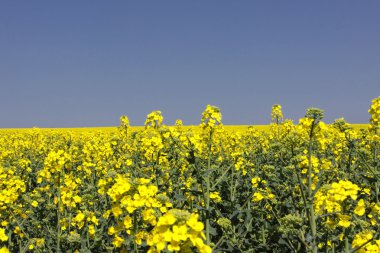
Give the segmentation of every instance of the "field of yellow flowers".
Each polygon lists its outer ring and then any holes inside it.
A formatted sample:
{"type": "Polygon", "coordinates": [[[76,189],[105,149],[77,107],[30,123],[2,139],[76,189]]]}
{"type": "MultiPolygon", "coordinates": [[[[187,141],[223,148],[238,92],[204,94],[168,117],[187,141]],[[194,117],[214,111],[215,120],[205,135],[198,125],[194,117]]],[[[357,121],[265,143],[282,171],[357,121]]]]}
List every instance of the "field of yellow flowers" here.
{"type": "Polygon", "coordinates": [[[341,118],[329,125],[323,123],[323,111],[313,108],[307,110],[305,115],[297,124],[290,120],[283,120],[281,106],[275,104],[272,109],[272,123],[266,127],[243,127],[233,130],[223,127],[220,109],[208,105],[202,115],[200,127],[184,127],[179,119],[173,127],[165,127],[161,112],[155,111],[148,115],[144,128],[131,128],[127,116],[121,116],[119,128],[91,129],[48,129],[0,130],[0,252],[205,252],[380,252],[380,193],[380,139],[379,135],[380,97],[371,101],[369,125],[355,129],[341,118]]]}

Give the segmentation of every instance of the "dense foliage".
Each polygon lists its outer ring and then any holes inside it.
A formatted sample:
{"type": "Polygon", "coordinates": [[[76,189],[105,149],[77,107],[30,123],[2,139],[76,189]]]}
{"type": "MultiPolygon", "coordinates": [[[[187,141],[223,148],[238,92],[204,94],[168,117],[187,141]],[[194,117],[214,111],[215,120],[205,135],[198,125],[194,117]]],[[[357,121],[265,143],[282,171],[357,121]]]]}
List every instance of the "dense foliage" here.
{"type": "Polygon", "coordinates": [[[222,116],[218,107],[208,106],[202,115],[201,124],[196,128],[185,128],[179,119],[174,127],[164,127],[161,112],[155,111],[148,115],[144,130],[133,131],[126,116],[122,116],[119,128],[114,131],[84,131],[30,129],[26,131],[0,131],[0,252],[157,252],[166,251],[201,252],[380,252],[379,226],[380,208],[379,198],[380,172],[379,165],[380,142],[379,131],[380,97],[372,101],[369,112],[371,116],[369,129],[355,130],[341,118],[330,125],[323,124],[323,112],[312,107],[296,125],[290,120],[284,120],[280,105],[273,106],[272,123],[266,132],[251,127],[246,131],[226,131],[222,124],[222,116]]]}

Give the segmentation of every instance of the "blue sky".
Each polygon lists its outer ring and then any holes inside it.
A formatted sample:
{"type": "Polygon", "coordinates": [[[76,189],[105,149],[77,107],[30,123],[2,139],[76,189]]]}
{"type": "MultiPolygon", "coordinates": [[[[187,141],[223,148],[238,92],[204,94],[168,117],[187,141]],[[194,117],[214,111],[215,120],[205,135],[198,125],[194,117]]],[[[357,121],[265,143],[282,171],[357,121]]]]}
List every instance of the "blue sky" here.
{"type": "Polygon", "coordinates": [[[330,122],[336,118],[343,117],[351,123],[367,123],[369,116],[367,112],[372,99],[380,95],[380,1],[250,1],[173,1],[2,1],[0,11],[0,127],[69,127],[117,125],[120,116],[126,113],[133,125],[142,125],[147,114],[154,110],[161,110],[167,125],[173,124],[178,117],[186,124],[199,124],[202,112],[207,104],[219,106],[222,111],[224,124],[267,124],[270,120],[271,105],[279,103],[283,106],[284,117],[296,120],[304,115],[307,107],[318,107],[325,110],[325,121],[330,122]]]}

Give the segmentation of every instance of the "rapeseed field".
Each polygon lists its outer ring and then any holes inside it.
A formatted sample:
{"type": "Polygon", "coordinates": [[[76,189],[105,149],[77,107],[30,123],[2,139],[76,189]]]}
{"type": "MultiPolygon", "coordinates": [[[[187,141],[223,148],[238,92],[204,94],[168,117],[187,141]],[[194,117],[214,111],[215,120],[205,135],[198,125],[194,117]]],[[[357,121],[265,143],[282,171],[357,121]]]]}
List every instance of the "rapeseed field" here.
{"type": "Polygon", "coordinates": [[[341,118],[328,125],[323,122],[323,111],[315,108],[308,109],[304,117],[295,122],[283,118],[280,104],[272,107],[272,124],[265,126],[223,126],[221,110],[214,106],[207,106],[201,117],[200,126],[183,126],[179,119],[174,126],[164,126],[161,111],[155,111],[148,115],[144,127],[131,127],[127,116],[121,116],[119,127],[58,129],[0,129],[0,252],[213,252],[380,252],[380,193],[380,138],[379,133],[380,97],[373,100],[369,110],[369,124],[351,125],[341,118]]]}

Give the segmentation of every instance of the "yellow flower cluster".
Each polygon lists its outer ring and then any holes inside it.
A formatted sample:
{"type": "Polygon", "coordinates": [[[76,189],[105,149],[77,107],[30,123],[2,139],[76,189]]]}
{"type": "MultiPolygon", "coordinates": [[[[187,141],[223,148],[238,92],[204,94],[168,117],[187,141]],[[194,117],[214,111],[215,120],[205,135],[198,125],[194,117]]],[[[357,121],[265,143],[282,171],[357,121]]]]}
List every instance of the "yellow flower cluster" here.
{"type": "Polygon", "coordinates": [[[373,231],[364,231],[360,233],[356,235],[355,235],[354,239],[352,243],[352,247],[358,250],[355,252],[362,253],[376,253],[380,252],[380,239],[376,240],[373,240],[373,231]]]}
{"type": "Polygon", "coordinates": [[[155,252],[160,252],[166,249],[170,251],[192,252],[191,248],[194,247],[198,249],[202,253],[211,253],[211,248],[203,242],[206,238],[203,232],[204,227],[203,223],[198,221],[198,214],[190,214],[189,212],[177,209],[172,209],[164,215],[160,217],[156,226],[147,240],[147,244],[151,246],[148,252],[152,253],[155,252]]]}
{"type": "Polygon", "coordinates": [[[183,123],[181,119],[177,119],[175,122],[175,126],[179,127],[183,126],[183,123]]]}
{"type": "Polygon", "coordinates": [[[145,122],[145,126],[147,127],[151,127],[156,128],[162,125],[163,123],[163,117],[161,111],[154,111],[149,114],[148,114],[145,122]]]}
{"type": "Polygon", "coordinates": [[[157,223],[157,218],[160,214],[168,212],[166,211],[173,206],[170,201],[165,195],[158,194],[158,189],[156,185],[150,184],[150,180],[142,178],[134,179],[118,174],[115,179],[115,183],[106,190],[108,184],[106,180],[101,179],[99,182],[99,193],[107,192],[112,202],[111,212],[118,221],[117,227],[110,226],[107,233],[114,236],[113,245],[118,248],[122,246],[124,240],[121,234],[124,231],[127,235],[134,235],[136,243],[141,244],[143,239],[146,239],[148,234],[143,231],[138,232],[134,230],[133,226],[138,224],[137,223],[136,217],[141,217],[143,224],[141,224],[142,228],[149,226],[155,226],[157,223]]]}
{"type": "MultiPolygon", "coordinates": [[[[95,225],[99,225],[99,221],[95,214],[93,212],[87,211],[81,212],[83,211],[78,211],[71,221],[71,226],[75,226],[79,229],[81,229],[84,225],[86,221],[89,224],[90,228],[90,235],[93,235],[95,230],[94,224],[95,225]]],[[[66,225],[61,228],[64,230],[67,228],[66,225]]]]}
{"type": "MultiPolygon", "coordinates": [[[[130,124],[129,119],[126,115],[124,115],[120,117],[120,124],[118,128],[121,135],[121,139],[122,137],[123,139],[128,138],[128,133],[130,128],[130,124]]],[[[116,141],[115,144],[117,143],[116,141]]]]}
{"type": "Polygon", "coordinates": [[[82,199],[78,194],[79,190],[78,189],[78,185],[82,183],[81,182],[80,178],[77,178],[71,174],[68,174],[64,176],[63,184],[60,185],[61,196],[61,200],[63,205],[69,208],[76,208],[77,205],[81,203],[82,199]]]}
{"type": "Polygon", "coordinates": [[[219,108],[215,106],[207,105],[206,109],[205,110],[202,114],[201,125],[203,128],[210,129],[214,128],[214,127],[222,124],[222,115],[219,108]]]}
{"type": "Polygon", "coordinates": [[[263,200],[271,200],[275,198],[275,196],[271,191],[266,185],[267,181],[262,179],[259,177],[253,177],[251,180],[253,191],[254,189],[254,192],[252,196],[252,201],[255,202],[259,202],[263,200]]]}
{"type": "Polygon", "coordinates": [[[130,126],[129,118],[125,115],[124,115],[120,117],[120,127],[124,129],[125,128],[131,127],[130,126]]]}
{"type": "Polygon", "coordinates": [[[142,136],[141,143],[141,150],[144,154],[145,157],[147,161],[156,161],[157,159],[158,152],[160,152],[164,147],[163,141],[161,136],[156,132],[150,132],[143,137],[142,136]]]}
{"type": "Polygon", "coordinates": [[[70,164],[69,162],[71,159],[70,155],[63,150],[59,150],[57,151],[51,151],[47,156],[44,161],[44,165],[43,169],[39,171],[38,176],[38,183],[42,183],[43,180],[52,181],[57,184],[57,178],[52,178],[52,175],[59,174],[63,171],[61,170],[65,168],[70,168],[70,164]]]}
{"type": "Polygon", "coordinates": [[[314,203],[315,209],[317,213],[322,214],[326,212],[328,213],[341,212],[343,209],[342,204],[347,198],[351,198],[352,200],[356,200],[359,189],[357,185],[349,181],[343,180],[338,181],[340,182],[335,182],[331,184],[328,188],[321,188],[316,194],[314,199],[314,203]]]}
{"type": "Polygon", "coordinates": [[[373,100],[372,99],[372,104],[369,110],[368,111],[369,114],[371,115],[370,122],[373,127],[378,127],[380,122],[380,97],[378,97],[373,100]]]}
{"type": "Polygon", "coordinates": [[[254,165],[251,161],[248,161],[241,156],[238,156],[241,154],[237,154],[237,160],[235,164],[235,170],[237,171],[241,171],[242,174],[245,175],[249,172],[247,171],[253,171],[254,165]]]}
{"type": "MultiPolygon", "coordinates": [[[[137,180],[138,185],[134,187],[131,187],[130,180],[131,179],[118,175],[116,179],[116,183],[106,192],[110,197],[113,203],[112,212],[116,218],[121,214],[123,209],[129,213],[133,213],[136,209],[144,207],[153,208],[158,208],[162,212],[166,212],[167,207],[171,207],[171,203],[167,201],[168,202],[162,202],[165,198],[161,195],[157,194],[158,190],[157,186],[149,184],[150,180],[141,178],[137,180]]],[[[151,221],[151,223],[155,223],[154,219],[145,219],[151,221]]]]}
{"type": "Polygon", "coordinates": [[[282,109],[281,105],[277,104],[276,104],[272,106],[271,117],[271,121],[276,123],[277,125],[283,118],[282,109]]]}
{"type": "Polygon", "coordinates": [[[20,193],[21,193],[25,192],[26,188],[25,183],[19,176],[14,174],[14,170],[8,169],[7,169],[0,167],[0,210],[4,210],[6,209],[8,205],[13,205],[19,197],[20,193]]]}

